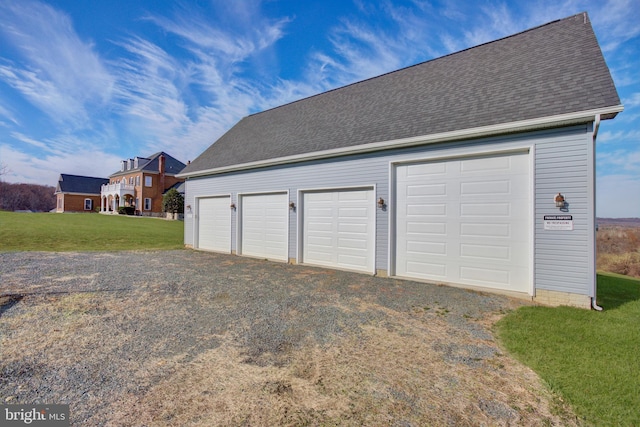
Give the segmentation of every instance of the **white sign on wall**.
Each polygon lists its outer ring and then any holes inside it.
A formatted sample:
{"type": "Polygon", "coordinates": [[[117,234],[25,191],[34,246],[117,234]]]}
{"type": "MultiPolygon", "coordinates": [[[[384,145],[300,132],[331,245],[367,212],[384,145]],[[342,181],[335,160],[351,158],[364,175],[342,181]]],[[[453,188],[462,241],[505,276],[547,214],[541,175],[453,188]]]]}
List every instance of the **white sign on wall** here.
{"type": "Polygon", "coordinates": [[[544,215],[544,230],[573,230],[573,222],[572,215],[544,215]]]}

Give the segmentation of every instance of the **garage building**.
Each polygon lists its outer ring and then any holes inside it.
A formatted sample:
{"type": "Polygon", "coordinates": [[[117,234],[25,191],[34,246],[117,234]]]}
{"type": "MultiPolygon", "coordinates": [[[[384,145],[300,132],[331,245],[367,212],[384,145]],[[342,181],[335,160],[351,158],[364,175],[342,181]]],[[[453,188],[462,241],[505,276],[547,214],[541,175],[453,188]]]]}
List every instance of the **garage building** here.
{"type": "Polygon", "coordinates": [[[245,117],[183,170],[179,176],[186,178],[185,219],[185,244],[190,247],[259,258],[498,291],[551,304],[568,304],[587,308],[595,304],[595,140],[601,120],[612,119],[623,109],[586,12],[482,45],[245,117]]]}

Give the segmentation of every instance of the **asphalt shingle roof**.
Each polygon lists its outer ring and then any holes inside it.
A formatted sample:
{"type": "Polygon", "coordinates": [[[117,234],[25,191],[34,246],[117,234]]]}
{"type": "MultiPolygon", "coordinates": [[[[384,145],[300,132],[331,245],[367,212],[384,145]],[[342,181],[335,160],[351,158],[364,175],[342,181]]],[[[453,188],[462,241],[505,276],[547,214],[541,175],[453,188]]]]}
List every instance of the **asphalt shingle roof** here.
{"type": "Polygon", "coordinates": [[[61,174],[57,186],[56,193],[70,193],[91,194],[95,194],[99,195],[101,192],[101,185],[109,183],[109,179],[65,174],[61,174]]]}
{"type": "Polygon", "coordinates": [[[139,164],[137,168],[127,169],[123,171],[117,171],[109,176],[113,177],[121,175],[126,175],[136,171],[159,172],[159,159],[160,155],[165,155],[165,174],[179,174],[186,165],[165,152],[160,152],[154,153],[154,154],[147,158],[139,158],[139,164]]]}
{"type": "Polygon", "coordinates": [[[275,108],[245,117],[183,170],[183,174],[259,161],[365,144],[440,133],[616,106],[620,105],[619,97],[586,13],[582,13],[501,39],[275,108]]]}

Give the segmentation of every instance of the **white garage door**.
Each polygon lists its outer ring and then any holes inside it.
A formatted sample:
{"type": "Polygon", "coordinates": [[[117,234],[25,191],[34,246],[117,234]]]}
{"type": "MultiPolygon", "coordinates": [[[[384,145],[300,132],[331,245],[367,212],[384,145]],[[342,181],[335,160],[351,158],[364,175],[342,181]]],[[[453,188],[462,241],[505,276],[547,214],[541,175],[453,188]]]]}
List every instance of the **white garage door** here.
{"type": "Polygon", "coordinates": [[[397,196],[396,231],[396,275],[523,292],[529,292],[530,176],[528,154],[522,153],[487,157],[480,157],[402,165],[396,168],[397,196]]]}
{"type": "Polygon", "coordinates": [[[241,196],[242,221],[241,236],[241,254],[275,260],[288,261],[288,196],[286,192],[276,194],[246,195],[241,196]]]}
{"type": "Polygon", "coordinates": [[[198,235],[197,244],[199,249],[213,250],[230,253],[231,249],[231,220],[230,197],[211,197],[198,199],[198,235]]]}
{"type": "Polygon", "coordinates": [[[304,193],[303,200],[303,251],[302,258],[305,263],[374,273],[375,247],[375,198],[373,190],[349,190],[347,191],[329,191],[304,193]]]}

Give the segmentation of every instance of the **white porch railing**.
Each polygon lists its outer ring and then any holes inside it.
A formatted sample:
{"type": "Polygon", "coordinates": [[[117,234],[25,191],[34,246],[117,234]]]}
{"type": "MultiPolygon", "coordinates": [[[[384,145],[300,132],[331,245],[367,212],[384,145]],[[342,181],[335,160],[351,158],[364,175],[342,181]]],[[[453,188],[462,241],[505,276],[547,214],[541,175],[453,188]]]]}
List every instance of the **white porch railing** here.
{"type": "Polygon", "coordinates": [[[125,196],[128,195],[135,198],[135,187],[136,186],[124,183],[118,183],[116,184],[105,184],[101,186],[101,213],[109,212],[116,213],[119,206],[125,206],[125,196]]]}
{"type": "Polygon", "coordinates": [[[135,186],[129,184],[120,183],[116,184],[106,184],[102,185],[101,192],[103,195],[106,193],[124,194],[125,191],[134,193],[135,189],[135,186]]]}

